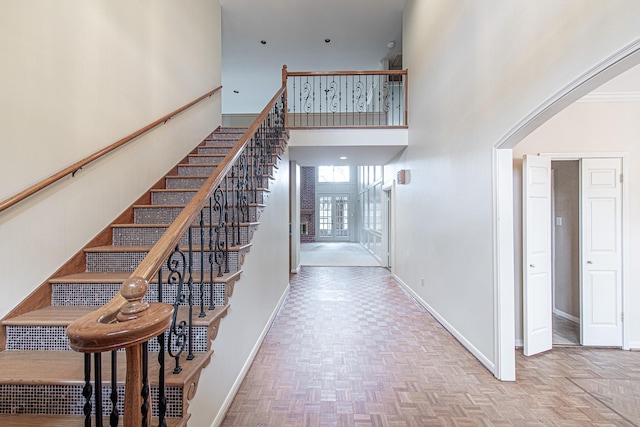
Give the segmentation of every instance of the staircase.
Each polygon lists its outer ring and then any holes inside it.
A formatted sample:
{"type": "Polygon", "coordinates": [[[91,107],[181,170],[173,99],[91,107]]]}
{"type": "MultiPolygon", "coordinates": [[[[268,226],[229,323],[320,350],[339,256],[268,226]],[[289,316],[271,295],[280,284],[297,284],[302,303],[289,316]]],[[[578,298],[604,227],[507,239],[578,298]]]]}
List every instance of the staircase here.
{"type": "MultiPolygon", "coordinates": [[[[123,281],[127,279],[196,192],[224,159],[245,131],[237,128],[219,128],[198,145],[190,154],[84,249],[48,281],[47,288],[36,295],[47,295],[22,304],[21,314],[1,321],[6,337],[5,349],[0,352],[0,426],[85,426],[83,389],[85,383],[83,354],[71,350],[66,333],[67,326],[73,321],[107,303],[119,291],[123,281]]],[[[179,244],[184,253],[190,245],[194,254],[193,270],[185,277],[185,281],[193,284],[191,315],[186,285],[178,296],[180,286],[164,283],[160,297],[157,277],[151,284],[143,301],[178,302],[177,321],[192,319],[191,336],[192,349],[179,356],[181,373],[173,374],[175,363],[168,355],[165,367],[165,391],[167,398],[167,426],[186,426],[189,418],[188,406],[197,386],[201,370],[208,364],[213,353],[212,345],[222,318],[226,315],[234,286],[241,276],[243,263],[269,194],[268,188],[286,141],[282,139],[271,156],[266,169],[257,179],[258,183],[248,204],[248,216],[237,222],[233,239],[228,232],[219,238],[228,248],[228,273],[221,268],[219,272],[202,260],[209,256],[209,222],[219,223],[219,211],[204,209],[202,217],[191,227],[191,239],[185,234],[179,244]]],[[[124,400],[125,353],[118,350],[116,367],[104,356],[102,362],[102,401],[104,425],[108,425],[112,403],[110,378],[112,368],[118,371],[117,406],[121,426],[124,400]]],[[[158,340],[149,341],[149,373],[152,401],[158,397],[158,340]]],[[[157,408],[153,407],[152,424],[157,425],[157,408]]],[[[171,275],[170,269],[163,267],[165,278],[171,275]]],[[[229,184],[223,180],[222,188],[229,184]]]]}

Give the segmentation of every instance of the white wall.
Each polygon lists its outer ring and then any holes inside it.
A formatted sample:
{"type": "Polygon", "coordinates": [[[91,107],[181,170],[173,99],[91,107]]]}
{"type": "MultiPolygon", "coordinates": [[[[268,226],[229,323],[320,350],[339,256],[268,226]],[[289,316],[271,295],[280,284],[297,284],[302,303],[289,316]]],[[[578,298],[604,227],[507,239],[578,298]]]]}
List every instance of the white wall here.
{"type": "Polygon", "coordinates": [[[288,288],[289,276],[289,243],[288,238],[289,214],[289,170],[288,153],[284,153],[280,162],[277,179],[269,184],[270,194],[258,228],[253,237],[251,250],[246,257],[242,275],[229,302],[231,306],[228,315],[221,321],[219,333],[212,345],[215,352],[210,363],[202,372],[198,390],[190,405],[189,411],[192,415],[188,425],[199,426],[207,426],[221,421],[253,359],[258,348],[288,288]]]}
{"type": "Polygon", "coordinates": [[[543,0],[532,2],[505,0],[469,1],[436,0],[430,1],[408,0],[404,15],[404,62],[409,71],[409,146],[403,155],[385,169],[385,177],[393,177],[399,168],[410,169],[410,184],[396,186],[396,236],[395,273],[489,369],[495,370],[494,275],[492,149],[504,135],[524,118],[576,78],[640,36],[637,18],[640,13],[640,3],[630,0],[599,1],[543,0]]]}
{"type": "MultiPolygon", "coordinates": [[[[0,17],[0,50],[2,54],[0,101],[0,199],[4,199],[150,123],[220,85],[221,30],[219,1],[196,0],[180,4],[167,0],[77,2],[73,0],[60,0],[53,2],[3,2],[0,17]]],[[[0,214],[0,264],[2,293],[0,312],[1,318],[153,184],[221,121],[221,95],[217,94],[152,132],[36,196],[0,214]]]]}
{"type": "MultiPolygon", "coordinates": [[[[636,301],[640,301],[640,266],[636,260],[640,259],[640,126],[638,119],[640,115],[640,98],[634,101],[620,102],[579,102],[575,103],[543,125],[517,145],[513,150],[514,164],[514,198],[516,205],[515,214],[517,227],[516,238],[516,259],[521,259],[521,175],[523,155],[529,153],[584,153],[613,152],[626,153],[625,176],[624,181],[629,197],[628,209],[629,226],[627,230],[623,230],[628,243],[628,251],[626,255],[626,292],[624,297],[628,308],[625,314],[629,334],[628,341],[631,348],[640,348],[640,313],[634,306],[636,301]]],[[[516,336],[517,342],[522,340],[522,267],[519,263],[516,273],[517,305],[517,321],[516,336]]]]}

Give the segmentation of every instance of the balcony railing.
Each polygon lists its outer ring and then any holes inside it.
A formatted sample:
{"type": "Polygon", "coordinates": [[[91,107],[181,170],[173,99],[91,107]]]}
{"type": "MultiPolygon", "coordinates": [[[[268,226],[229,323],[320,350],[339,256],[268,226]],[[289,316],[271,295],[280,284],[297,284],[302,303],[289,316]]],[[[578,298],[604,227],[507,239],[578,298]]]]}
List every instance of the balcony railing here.
{"type": "Polygon", "coordinates": [[[347,71],[319,72],[289,72],[285,64],[282,71],[283,81],[287,86],[287,128],[373,127],[407,127],[407,70],[347,71]]]}

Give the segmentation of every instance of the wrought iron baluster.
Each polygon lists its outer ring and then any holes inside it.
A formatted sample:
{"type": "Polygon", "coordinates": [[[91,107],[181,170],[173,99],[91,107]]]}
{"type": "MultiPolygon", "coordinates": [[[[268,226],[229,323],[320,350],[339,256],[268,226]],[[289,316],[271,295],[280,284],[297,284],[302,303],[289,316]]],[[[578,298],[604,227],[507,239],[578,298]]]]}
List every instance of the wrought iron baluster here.
{"type": "Polygon", "coordinates": [[[225,242],[227,249],[227,255],[225,258],[225,273],[229,273],[228,252],[230,238],[229,233],[229,197],[228,199],[229,193],[229,180],[228,173],[225,177],[225,190],[223,194],[224,209],[224,215],[225,217],[224,222],[225,242]]]}
{"type": "Polygon", "coordinates": [[[177,318],[179,307],[184,300],[183,289],[184,279],[186,272],[186,257],[177,245],[173,252],[169,257],[167,261],[167,266],[169,273],[167,283],[178,286],[175,303],[173,304],[174,308],[172,317],[171,326],[168,333],[169,338],[167,348],[169,355],[175,359],[175,366],[173,371],[174,375],[180,373],[182,369],[180,365],[180,356],[184,350],[187,338],[186,333],[187,322],[183,320],[179,322],[177,318]]]}
{"type": "MultiPolygon", "coordinates": [[[[292,108],[291,112],[292,112],[294,120],[293,122],[293,126],[297,126],[296,117],[296,79],[295,75],[292,79],[292,91],[290,95],[289,96],[291,100],[291,102],[289,102],[290,108],[292,108]]],[[[289,121],[291,121],[291,116],[289,116],[289,121]]]]}
{"type": "Polygon", "coordinates": [[[227,208],[229,211],[230,224],[229,222],[231,240],[230,243],[231,246],[237,246],[238,242],[236,239],[236,228],[237,198],[235,182],[237,177],[235,176],[237,165],[237,160],[231,168],[229,174],[225,178],[227,182],[227,196],[228,204],[227,208]]]}
{"type": "Polygon", "coordinates": [[[110,426],[114,427],[118,426],[119,420],[118,400],[117,379],[117,351],[111,351],[111,389],[110,400],[112,405],[112,409],[110,415],[110,426]]]}
{"type": "MultiPolygon", "coordinates": [[[[314,116],[314,126],[316,125],[315,120],[315,116],[317,116],[319,120],[319,126],[322,126],[322,91],[323,93],[322,84],[322,76],[319,76],[317,79],[319,86],[318,98],[319,102],[318,101],[319,109],[319,114],[315,115],[314,116]]],[[[315,101],[314,104],[315,106],[315,101]]]]}
{"type": "Polygon", "coordinates": [[[193,283],[193,268],[194,264],[193,243],[193,228],[191,225],[188,230],[188,270],[189,274],[188,285],[188,339],[188,353],[187,360],[194,360],[193,347],[193,283]]]}
{"type": "Polygon", "coordinates": [[[96,423],[96,427],[102,427],[103,423],[102,417],[103,415],[102,390],[102,374],[101,353],[94,353],[94,372],[95,394],[95,407],[96,423]]]}
{"type": "MultiPolygon", "coordinates": [[[[159,422],[158,427],[166,427],[166,421],[165,419],[167,407],[167,402],[165,386],[165,350],[166,352],[165,334],[163,333],[157,337],[159,348],[158,359],[159,369],[158,376],[159,374],[158,404],[158,408],[159,422]]],[[[158,302],[162,302],[163,298],[162,294],[163,290],[162,279],[162,269],[160,269],[158,273],[158,302]]]]}
{"type": "Polygon", "coordinates": [[[84,423],[85,427],[92,427],[91,417],[92,409],[92,405],[91,400],[93,392],[91,382],[91,353],[84,353],[84,386],[82,390],[82,394],[84,398],[85,402],[83,406],[83,413],[85,417],[85,421],[84,423]]]}
{"type": "Polygon", "coordinates": [[[142,379],[141,390],[142,404],[141,408],[142,414],[142,427],[148,427],[150,421],[149,419],[150,405],[149,401],[150,391],[148,375],[148,341],[142,344],[142,379]]]}
{"type": "Polygon", "coordinates": [[[209,260],[208,258],[209,264],[210,288],[210,301],[209,310],[213,310],[215,308],[214,303],[214,274],[215,270],[214,255],[214,246],[213,248],[214,240],[213,236],[214,232],[214,220],[213,199],[211,196],[209,199],[209,260]]]}
{"type": "Polygon", "coordinates": [[[203,208],[200,213],[200,288],[199,292],[200,300],[200,309],[199,318],[202,318],[206,316],[204,309],[204,299],[205,277],[204,269],[205,263],[205,231],[204,212],[203,208]]]}
{"type": "Polygon", "coordinates": [[[226,242],[223,242],[221,238],[222,232],[222,228],[224,225],[224,215],[222,201],[222,193],[221,186],[218,186],[213,195],[214,203],[214,211],[219,212],[219,217],[218,222],[215,228],[216,237],[216,241],[214,249],[215,261],[218,271],[217,277],[222,277],[222,267],[225,263],[225,258],[227,258],[227,247],[226,242]]]}

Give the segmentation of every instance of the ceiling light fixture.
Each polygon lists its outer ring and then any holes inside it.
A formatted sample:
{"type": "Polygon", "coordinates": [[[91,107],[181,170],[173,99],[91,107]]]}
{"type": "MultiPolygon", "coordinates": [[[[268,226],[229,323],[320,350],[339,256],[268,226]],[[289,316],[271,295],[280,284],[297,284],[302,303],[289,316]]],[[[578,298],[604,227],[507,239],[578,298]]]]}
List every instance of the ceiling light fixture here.
{"type": "Polygon", "coordinates": [[[266,40],[262,40],[259,42],[263,45],[266,45],[267,43],[267,41],[266,40]]]}
{"type": "Polygon", "coordinates": [[[340,160],[346,160],[349,159],[345,156],[342,156],[341,155],[340,160]]]}
{"type": "Polygon", "coordinates": [[[390,41],[387,45],[387,47],[391,49],[395,47],[396,43],[395,41],[390,41]]]}

